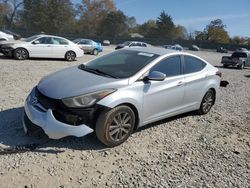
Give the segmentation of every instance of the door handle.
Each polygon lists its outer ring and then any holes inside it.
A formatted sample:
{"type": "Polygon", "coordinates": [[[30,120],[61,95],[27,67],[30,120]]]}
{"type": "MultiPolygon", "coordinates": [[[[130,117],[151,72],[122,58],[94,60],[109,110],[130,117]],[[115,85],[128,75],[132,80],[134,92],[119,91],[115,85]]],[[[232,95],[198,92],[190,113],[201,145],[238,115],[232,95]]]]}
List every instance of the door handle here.
{"type": "Polygon", "coordinates": [[[181,86],[185,83],[183,81],[179,81],[181,82],[178,82],[177,86],[181,86]]]}

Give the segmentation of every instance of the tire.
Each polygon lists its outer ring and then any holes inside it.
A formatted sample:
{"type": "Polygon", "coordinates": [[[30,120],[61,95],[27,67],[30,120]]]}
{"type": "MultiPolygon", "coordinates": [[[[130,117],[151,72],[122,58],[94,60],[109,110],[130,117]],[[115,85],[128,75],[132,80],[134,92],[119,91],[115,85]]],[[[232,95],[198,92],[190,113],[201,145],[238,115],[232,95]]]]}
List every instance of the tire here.
{"type": "Polygon", "coordinates": [[[28,59],[29,55],[28,51],[26,49],[22,48],[18,48],[14,50],[13,55],[16,60],[23,60],[28,59]]]}
{"type": "Polygon", "coordinates": [[[71,51],[68,51],[65,55],[65,59],[68,61],[74,61],[76,57],[76,56],[75,52],[71,51]]]}
{"type": "Polygon", "coordinates": [[[239,69],[243,70],[245,66],[245,65],[244,61],[241,65],[238,65],[238,69],[239,69]]]}
{"type": "Polygon", "coordinates": [[[225,64],[224,65],[223,63],[223,67],[226,68],[229,66],[225,64]]]}
{"type": "Polygon", "coordinates": [[[100,115],[97,121],[95,130],[97,138],[104,144],[109,147],[114,147],[119,145],[126,141],[133,131],[134,130],[135,122],[135,115],[132,109],[127,106],[119,106],[109,110],[103,111],[100,115]]]}
{"type": "Polygon", "coordinates": [[[98,55],[98,52],[95,48],[92,52],[92,55],[98,55]]]}
{"type": "Polygon", "coordinates": [[[209,89],[204,96],[201,102],[200,107],[198,111],[198,114],[203,115],[203,114],[207,114],[209,112],[213,105],[215,101],[215,92],[211,89],[209,89]]]}

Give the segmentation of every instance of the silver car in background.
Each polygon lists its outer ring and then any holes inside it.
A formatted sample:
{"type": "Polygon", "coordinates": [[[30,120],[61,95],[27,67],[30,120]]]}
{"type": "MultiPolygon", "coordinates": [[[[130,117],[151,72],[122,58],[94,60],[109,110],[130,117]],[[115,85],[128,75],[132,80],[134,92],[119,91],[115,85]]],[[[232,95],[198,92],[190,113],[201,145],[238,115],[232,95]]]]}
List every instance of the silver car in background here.
{"type": "Polygon", "coordinates": [[[187,53],[159,48],[129,48],[116,51],[81,65],[68,68],[49,75],[41,80],[37,86],[32,90],[25,103],[25,110],[23,122],[25,132],[31,133],[31,130],[42,129],[51,139],[58,139],[67,136],[73,136],[80,137],[95,131],[98,139],[109,147],[113,147],[125,142],[134,130],[149,123],[190,111],[196,110],[200,114],[204,114],[208,113],[215,102],[219,87],[221,74],[218,69],[199,57],[187,53]]]}

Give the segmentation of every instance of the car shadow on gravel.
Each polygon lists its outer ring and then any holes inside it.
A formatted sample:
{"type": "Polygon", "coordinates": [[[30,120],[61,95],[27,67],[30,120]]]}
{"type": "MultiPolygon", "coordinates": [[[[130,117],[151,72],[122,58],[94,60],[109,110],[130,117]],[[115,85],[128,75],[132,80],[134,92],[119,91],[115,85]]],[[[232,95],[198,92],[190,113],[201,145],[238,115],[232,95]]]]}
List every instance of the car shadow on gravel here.
{"type": "Polygon", "coordinates": [[[13,59],[11,57],[7,56],[5,56],[0,53],[0,59],[13,59]]]}
{"type": "Polygon", "coordinates": [[[18,108],[14,108],[6,110],[0,112],[0,155],[8,153],[12,154],[13,153],[21,153],[26,151],[33,152],[37,152],[55,154],[63,152],[67,149],[78,150],[94,150],[103,151],[107,149],[104,145],[99,142],[94,134],[90,134],[84,137],[79,138],[73,137],[68,137],[57,140],[53,140],[48,138],[43,132],[40,132],[31,136],[25,135],[22,124],[23,106],[18,108]],[[17,148],[24,148],[24,150],[16,151],[13,150],[17,148]],[[6,153],[6,147],[8,151],[6,153]]]}
{"type": "Polygon", "coordinates": [[[250,75],[245,75],[246,78],[250,78],[250,75]]]}

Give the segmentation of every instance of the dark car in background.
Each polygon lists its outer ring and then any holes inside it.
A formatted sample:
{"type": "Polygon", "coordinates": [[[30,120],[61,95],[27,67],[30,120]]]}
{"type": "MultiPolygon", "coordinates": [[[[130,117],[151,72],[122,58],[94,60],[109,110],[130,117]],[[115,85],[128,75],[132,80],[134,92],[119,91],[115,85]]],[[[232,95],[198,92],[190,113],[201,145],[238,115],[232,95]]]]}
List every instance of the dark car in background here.
{"type": "Polygon", "coordinates": [[[195,51],[199,51],[201,49],[196,45],[191,45],[189,48],[189,50],[195,51]]]}
{"type": "Polygon", "coordinates": [[[250,52],[246,51],[236,51],[230,56],[223,56],[221,62],[223,65],[223,67],[234,66],[235,68],[235,66],[239,68],[240,69],[244,69],[246,67],[250,67],[250,52]]]}
{"type": "Polygon", "coordinates": [[[222,47],[218,47],[216,51],[216,52],[223,53],[228,53],[228,50],[226,48],[222,47]]]}

